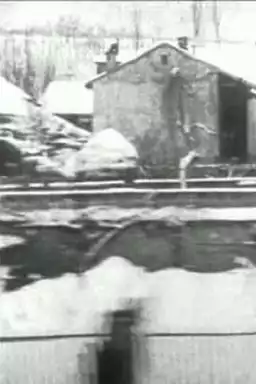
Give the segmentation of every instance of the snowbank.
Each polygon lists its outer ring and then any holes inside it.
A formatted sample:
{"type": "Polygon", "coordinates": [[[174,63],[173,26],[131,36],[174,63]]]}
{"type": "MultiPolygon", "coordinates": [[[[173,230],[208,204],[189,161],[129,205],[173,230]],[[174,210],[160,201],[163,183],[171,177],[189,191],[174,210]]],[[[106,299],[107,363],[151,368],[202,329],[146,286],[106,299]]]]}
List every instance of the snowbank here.
{"type": "Polygon", "coordinates": [[[0,234],[0,249],[4,248],[8,248],[8,247],[24,243],[25,241],[22,237],[18,236],[6,235],[0,234]]]}
{"type": "Polygon", "coordinates": [[[67,175],[71,177],[80,172],[93,172],[102,169],[111,169],[115,168],[118,169],[132,167],[136,165],[136,160],[138,156],[136,149],[122,134],[110,128],[94,134],[88,141],[84,148],[82,149],[67,161],[65,171],[67,175]]]}
{"type": "Polygon", "coordinates": [[[0,297],[0,336],[15,335],[31,335],[59,333],[87,333],[100,331],[104,320],[104,314],[111,310],[124,307],[129,300],[142,298],[144,304],[142,325],[143,331],[162,332],[223,332],[256,331],[256,272],[252,270],[239,270],[232,272],[209,274],[200,274],[174,269],[151,273],[133,265],[128,261],[118,257],[111,257],[81,277],[69,275],[53,280],[46,280],[38,282],[14,292],[2,293],[0,297]]]}
{"type": "Polygon", "coordinates": [[[142,270],[135,267],[126,260],[114,257],[105,261],[99,266],[88,272],[79,278],[71,275],[66,275],[60,278],[53,280],[46,280],[38,282],[14,292],[4,293],[0,296],[0,305],[1,309],[0,318],[0,336],[15,335],[31,335],[61,333],[87,333],[100,331],[104,319],[103,315],[110,310],[121,308],[128,298],[140,296],[142,270]]]}
{"type": "MultiPolygon", "coordinates": [[[[64,208],[62,209],[54,209],[30,211],[22,212],[20,219],[24,222],[28,221],[33,222],[42,221],[46,223],[50,223],[53,221],[57,221],[61,224],[63,222],[86,222],[86,220],[93,220],[99,223],[117,223],[133,219],[146,220],[161,220],[171,223],[184,221],[185,222],[190,220],[194,221],[207,220],[224,220],[236,221],[238,220],[242,222],[250,220],[256,220],[256,209],[252,207],[248,208],[222,208],[218,209],[208,208],[196,209],[176,207],[171,206],[158,209],[145,207],[129,208],[130,209],[114,206],[98,205],[94,205],[78,210],[64,208]]],[[[17,221],[17,215],[13,212],[8,211],[8,215],[17,221]]],[[[5,217],[7,213],[4,213],[5,217]]]]}
{"type": "Polygon", "coordinates": [[[125,157],[133,157],[137,158],[138,156],[137,152],[134,146],[119,132],[111,128],[109,128],[97,133],[90,138],[86,147],[87,150],[110,151],[114,152],[118,155],[125,157]]]}
{"type": "Polygon", "coordinates": [[[147,327],[149,331],[158,332],[218,332],[222,333],[231,332],[256,331],[256,274],[255,270],[239,270],[229,272],[205,274],[193,273],[182,270],[167,270],[153,273],[148,278],[148,294],[150,298],[147,303],[146,310],[147,327]]]}

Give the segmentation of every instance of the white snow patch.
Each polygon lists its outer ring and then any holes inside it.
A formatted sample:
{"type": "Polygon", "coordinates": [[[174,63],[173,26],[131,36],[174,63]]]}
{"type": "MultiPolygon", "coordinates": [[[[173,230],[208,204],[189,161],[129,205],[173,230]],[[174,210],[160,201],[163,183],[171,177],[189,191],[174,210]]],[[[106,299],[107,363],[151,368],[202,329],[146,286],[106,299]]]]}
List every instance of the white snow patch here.
{"type": "Polygon", "coordinates": [[[0,237],[0,249],[5,248],[16,245],[24,243],[25,241],[22,237],[9,235],[5,235],[1,234],[0,237]]]}
{"type": "Polygon", "coordinates": [[[31,107],[29,102],[33,99],[28,95],[21,89],[5,79],[5,78],[0,76],[0,113],[6,115],[28,116],[31,107]]]}
{"type": "Polygon", "coordinates": [[[152,273],[134,265],[123,258],[117,257],[111,257],[81,277],[66,275],[58,279],[38,282],[14,292],[0,294],[0,335],[31,335],[59,333],[84,333],[99,332],[102,328],[105,314],[112,310],[125,307],[128,301],[141,299],[143,306],[141,327],[143,331],[162,332],[229,332],[256,331],[256,272],[252,270],[237,270],[232,272],[205,274],[193,273],[181,270],[170,269],[152,273]]]}
{"type": "Polygon", "coordinates": [[[118,169],[132,167],[136,165],[136,159],[139,157],[135,147],[120,133],[111,128],[109,128],[92,135],[91,137],[82,149],[69,158],[64,168],[65,172],[69,177],[73,176],[78,172],[91,171],[93,172],[102,169],[118,169]]]}
{"type": "Polygon", "coordinates": [[[135,267],[127,261],[118,257],[114,257],[107,260],[100,265],[79,278],[68,274],[57,279],[40,281],[14,292],[3,293],[0,296],[0,305],[1,309],[0,318],[0,336],[7,335],[31,335],[58,333],[86,333],[100,331],[104,317],[103,315],[114,309],[122,308],[125,304],[127,299],[140,297],[142,293],[139,289],[143,286],[142,281],[142,269],[135,267]]]}
{"type": "Polygon", "coordinates": [[[89,114],[90,116],[93,112],[93,92],[85,88],[84,81],[74,80],[58,79],[50,83],[44,93],[40,101],[41,101],[44,107],[51,112],[57,114],[71,114],[84,115],[89,114]]]}
{"type": "Polygon", "coordinates": [[[153,332],[218,332],[222,333],[229,332],[256,331],[256,308],[255,304],[256,294],[256,272],[251,270],[238,270],[230,272],[201,274],[188,272],[183,270],[171,270],[167,270],[153,273],[148,279],[148,294],[150,298],[147,303],[146,309],[147,329],[153,332]]]}

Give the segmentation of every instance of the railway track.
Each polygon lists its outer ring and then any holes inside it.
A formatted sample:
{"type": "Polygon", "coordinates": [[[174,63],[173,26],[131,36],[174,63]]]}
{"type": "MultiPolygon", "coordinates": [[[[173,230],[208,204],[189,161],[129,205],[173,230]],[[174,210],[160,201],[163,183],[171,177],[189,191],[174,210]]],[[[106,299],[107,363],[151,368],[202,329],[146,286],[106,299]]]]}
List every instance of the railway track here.
{"type": "Polygon", "coordinates": [[[180,206],[203,207],[249,207],[256,206],[256,178],[209,178],[187,179],[187,189],[181,189],[179,179],[138,179],[129,185],[121,180],[107,181],[65,182],[53,182],[45,183],[41,182],[26,184],[16,183],[0,184],[0,198],[3,207],[11,207],[15,209],[38,209],[51,207],[79,209],[91,205],[112,205],[131,208],[141,206],[161,207],[173,205],[180,206]]]}
{"type": "Polygon", "coordinates": [[[198,207],[243,207],[256,206],[256,187],[208,187],[204,187],[183,189],[172,187],[158,188],[154,185],[153,187],[135,188],[137,187],[116,187],[110,186],[103,188],[81,188],[57,189],[51,188],[19,190],[0,190],[0,197],[2,206],[23,207],[29,207],[32,209],[39,209],[42,204],[45,208],[49,207],[62,208],[68,207],[73,209],[85,207],[89,205],[112,205],[129,208],[145,206],[149,206],[158,208],[173,205],[177,206],[198,207]]]}
{"type": "MultiPolygon", "coordinates": [[[[180,179],[137,179],[132,183],[128,184],[122,180],[104,181],[65,182],[43,182],[21,183],[6,183],[0,184],[0,191],[21,191],[23,192],[28,191],[71,190],[91,190],[95,189],[104,190],[110,188],[127,188],[127,186],[137,189],[153,188],[154,189],[180,189],[180,179]]],[[[195,178],[187,179],[187,188],[242,188],[256,186],[256,177],[250,177],[245,178],[238,177],[231,178],[195,178]]]]}

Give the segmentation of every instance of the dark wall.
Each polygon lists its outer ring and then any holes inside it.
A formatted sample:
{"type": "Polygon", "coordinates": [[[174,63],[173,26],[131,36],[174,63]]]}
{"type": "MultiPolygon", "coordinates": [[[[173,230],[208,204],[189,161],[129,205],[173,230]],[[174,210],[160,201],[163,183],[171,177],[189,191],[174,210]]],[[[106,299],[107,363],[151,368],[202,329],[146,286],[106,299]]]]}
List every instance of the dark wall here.
{"type": "Polygon", "coordinates": [[[62,115],[57,115],[60,117],[79,127],[88,130],[90,133],[92,130],[92,116],[90,115],[83,115],[65,114],[60,114],[62,115]]]}
{"type": "Polygon", "coordinates": [[[233,158],[236,158],[241,161],[246,161],[248,152],[247,143],[247,133],[248,127],[247,120],[247,110],[248,90],[245,84],[230,77],[220,74],[218,78],[219,108],[219,134],[220,156],[222,160],[229,160],[233,158]]]}

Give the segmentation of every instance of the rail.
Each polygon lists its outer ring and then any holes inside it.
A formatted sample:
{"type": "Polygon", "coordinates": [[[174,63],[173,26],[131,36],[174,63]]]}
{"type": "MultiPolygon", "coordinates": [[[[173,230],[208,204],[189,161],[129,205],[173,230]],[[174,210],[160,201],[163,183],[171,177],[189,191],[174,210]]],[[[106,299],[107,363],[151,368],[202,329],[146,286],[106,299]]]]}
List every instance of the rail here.
{"type": "Polygon", "coordinates": [[[19,191],[42,190],[59,190],[66,189],[64,190],[82,189],[89,190],[93,189],[120,188],[125,188],[132,185],[133,188],[152,187],[157,188],[161,186],[163,188],[196,187],[201,187],[208,186],[215,187],[230,186],[239,187],[256,185],[256,177],[215,177],[193,178],[187,178],[186,175],[185,170],[181,170],[180,177],[179,179],[172,178],[168,179],[159,178],[157,179],[135,179],[132,183],[128,184],[121,180],[97,181],[71,182],[29,183],[25,184],[21,183],[12,183],[0,184],[0,191],[19,191]]]}
{"type": "MultiPolygon", "coordinates": [[[[256,350],[256,332],[230,333],[148,333],[143,337],[135,338],[134,350],[135,356],[135,383],[159,384],[170,383],[182,384],[187,382],[196,383],[222,383],[255,384],[256,380],[255,356],[256,350]]],[[[41,384],[58,384],[67,383],[72,384],[91,383],[90,376],[95,368],[95,346],[98,340],[110,335],[95,334],[42,336],[2,339],[0,344],[1,360],[0,382],[26,384],[30,382],[41,384]]]]}
{"type": "MultiPolygon", "coordinates": [[[[43,341],[65,340],[74,339],[95,339],[106,338],[110,337],[110,333],[74,333],[70,334],[60,334],[38,335],[9,336],[0,337],[0,343],[38,342],[43,341]]],[[[224,332],[179,332],[147,332],[143,333],[143,337],[148,338],[163,338],[196,337],[207,337],[211,338],[216,337],[237,337],[256,336],[256,330],[252,331],[224,332]]]]}
{"type": "Polygon", "coordinates": [[[142,186],[138,188],[132,186],[120,187],[80,189],[48,189],[34,190],[30,189],[26,190],[0,190],[0,197],[2,206],[8,208],[18,210],[36,210],[44,208],[56,208],[61,209],[65,208],[80,209],[85,208],[87,204],[94,205],[100,205],[135,208],[138,207],[153,207],[158,208],[170,206],[199,208],[204,207],[217,207],[221,208],[234,207],[255,207],[256,187],[240,187],[238,188],[230,186],[221,188],[215,185],[214,187],[191,187],[186,189],[166,187],[157,187],[153,186],[142,186]]]}
{"type": "Polygon", "coordinates": [[[159,187],[150,187],[138,188],[130,186],[123,187],[125,188],[114,187],[98,189],[62,189],[56,190],[52,189],[32,190],[21,190],[17,191],[13,190],[0,190],[0,196],[45,196],[49,195],[70,196],[75,195],[79,196],[84,195],[105,195],[114,193],[122,195],[129,193],[133,194],[154,193],[170,194],[170,195],[179,193],[185,195],[191,193],[233,193],[256,193],[256,187],[245,187],[237,188],[227,187],[219,188],[218,186],[208,187],[195,187],[187,189],[174,188],[166,187],[167,188],[159,187]]]}

